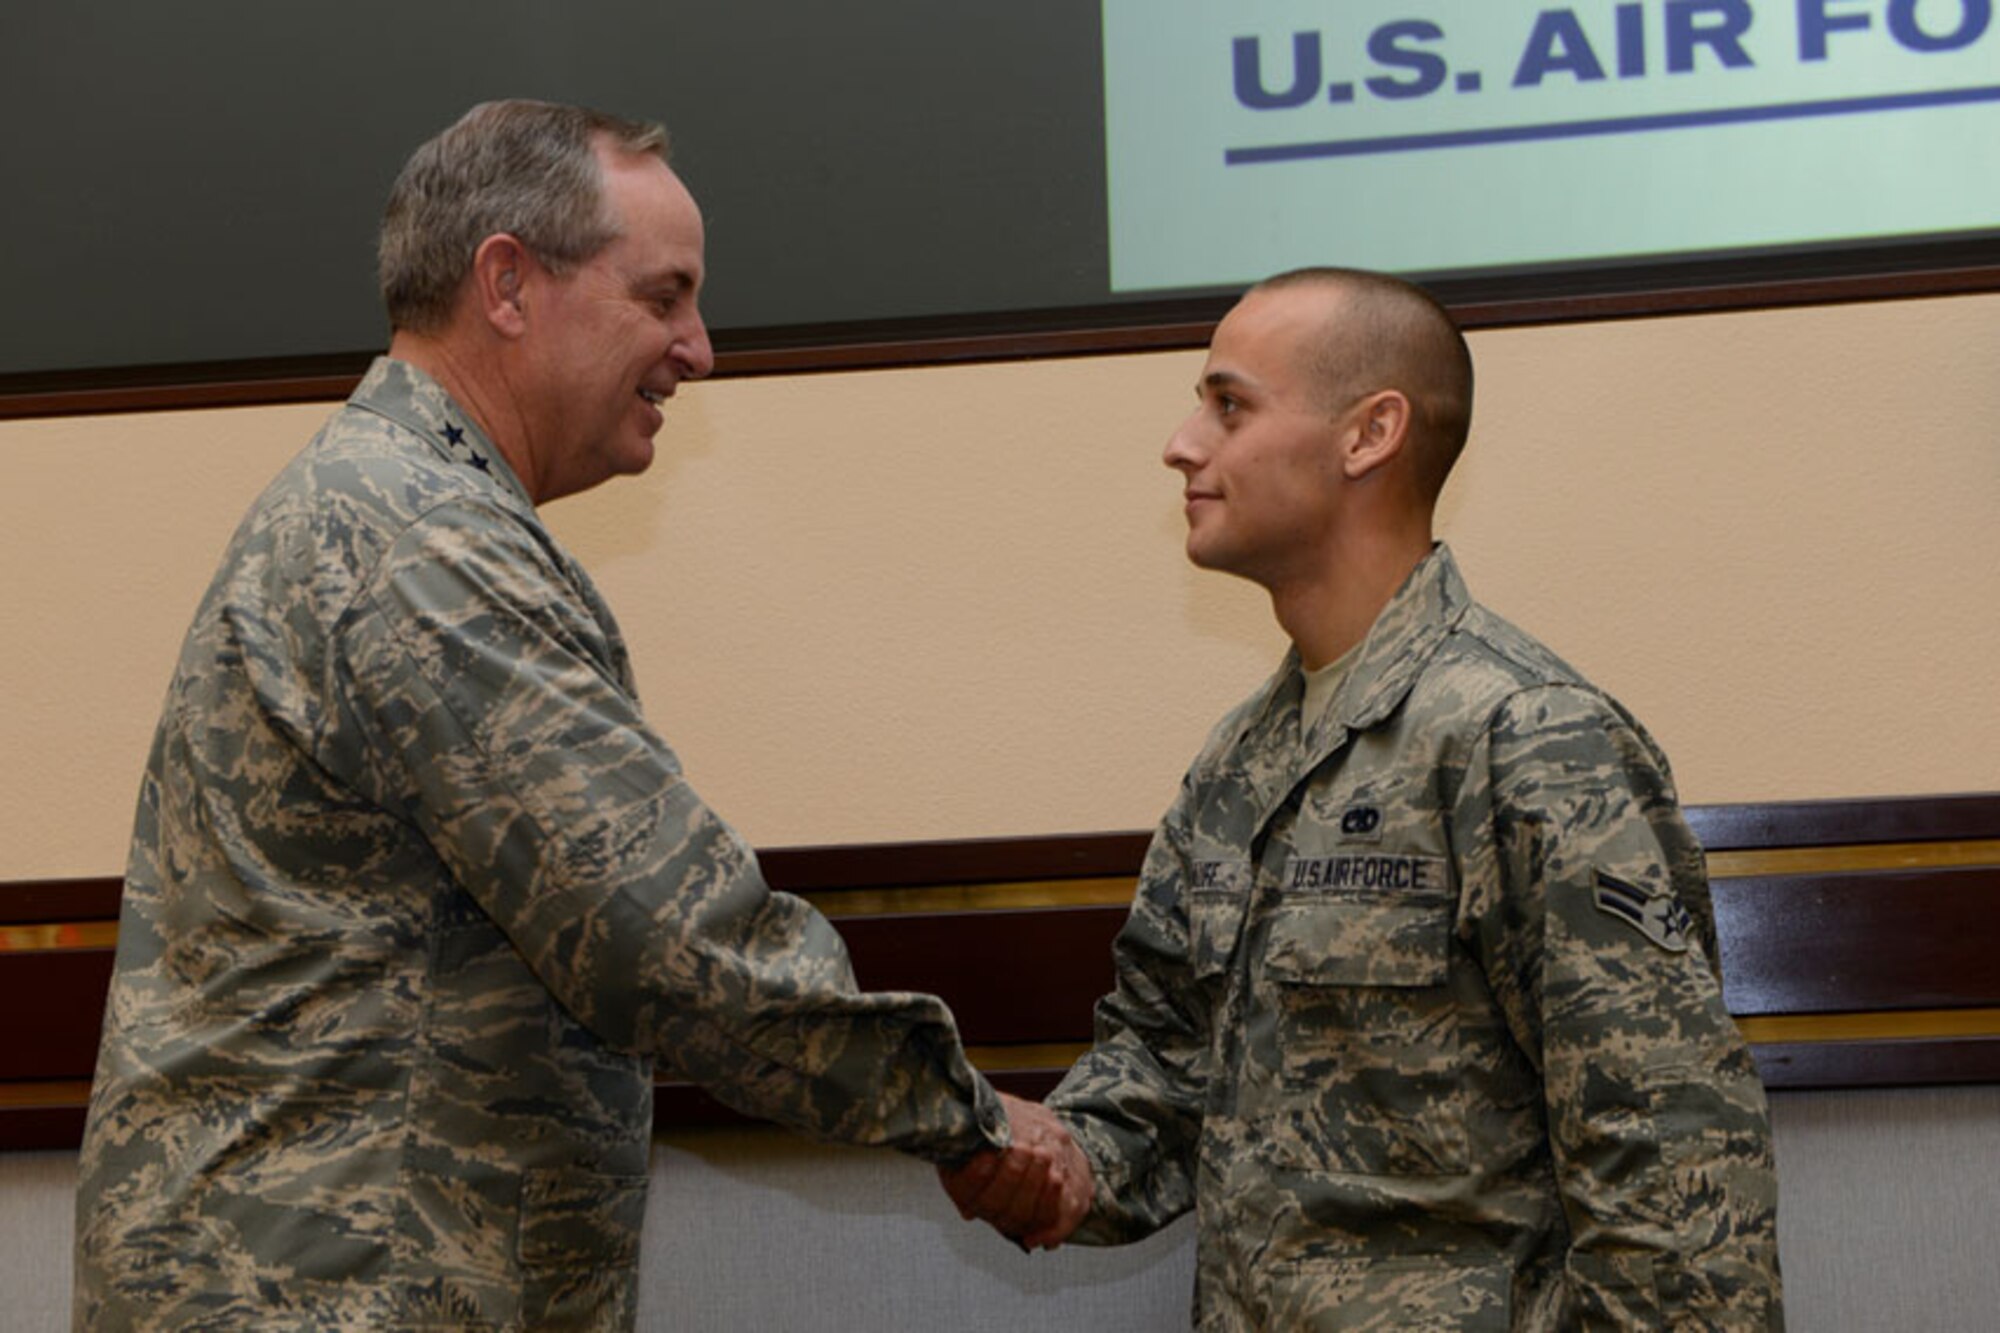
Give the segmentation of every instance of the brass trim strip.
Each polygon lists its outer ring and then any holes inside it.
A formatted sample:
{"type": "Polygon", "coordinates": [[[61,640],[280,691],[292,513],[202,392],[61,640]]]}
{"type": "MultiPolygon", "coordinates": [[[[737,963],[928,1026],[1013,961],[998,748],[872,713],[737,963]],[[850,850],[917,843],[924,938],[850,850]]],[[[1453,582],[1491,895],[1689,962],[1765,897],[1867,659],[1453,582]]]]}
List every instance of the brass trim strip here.
{"type": "Polygon", "coordinates": [[[1746,1040],[1754,1044],[1841,1042],[1845,1041],[1981,1037],[2000,1037],[2000,1009],[1976,1009],[1887,1011],[1830,1014],[1745,1016],[1736,1020],[1746,1040]]]}
{"type": "MultiPolygon", "coordinates": [[[[894,888],[814,891],[801,895],[829,917],[881,916],[1038,910],[1130,905],[1136,888],[1135,876],[1113,876],[894,888]]],[[[1716,852],[1707,858],[1712,879],[1867,871],[2000,866],[2000,839],[1955,842],[1845,845],[1820,848],[1789,848],[1716,852]]],[[[0,953],[116,947],[116,922],[82,921],[0,927],[0,953]]]]}
{"type": "Polygon", "coordinates": [[[1068,1069],[1090,1048],[1086,1043],[1046,1044],[966,1047],[968,1058],[976,1069],[990,1073],[1046,1069],[1068,1069]]]}
{"type": "Polygon", "coordinates": [[[32,1110],[78,1108],[87,1105],[92,1084],[86,1080],[13,1083],[0,1082],[0,1110],[32,1110]]]}
{"type": "Polygon", "coordinates": [[[984,883],[950,886],[818,891],[801,895],[829,917],[872,915],[907,915],[964,912],[1052,909],[1095,906],[1130,906],[1136,887],[1136,877],[1121,876],[1052,880],[984,883]]]}
{"type": "Polygon", "coordinates": [[[115,948],[118,930],[116,921],[86,921],[0,927],[0,954],[15,952],[37,952],[82,949],[115,948]]]}
{"type": "Polygon", "coordinates": [[[1711,879],[1901,869],[1951,868],[1989,865],[2000,866],[2000,839],[1993,840],[1846,845],[1817,848],[1780,848],[1714,852],[1707,857],[1711,879]]]}

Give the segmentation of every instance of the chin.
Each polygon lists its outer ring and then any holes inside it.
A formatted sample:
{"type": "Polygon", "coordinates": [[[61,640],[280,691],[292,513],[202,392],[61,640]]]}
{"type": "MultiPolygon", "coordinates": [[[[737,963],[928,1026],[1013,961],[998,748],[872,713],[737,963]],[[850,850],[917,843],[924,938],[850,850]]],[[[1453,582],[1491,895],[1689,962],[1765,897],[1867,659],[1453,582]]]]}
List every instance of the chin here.
{"type": "Polygon", "coordinates": [[[1203,541],[1197,533],[1190,533],[1184,547],[1186,556],[1190,563],[1201,569],[1215,569],[1219,567],[1218,561],[1221,554],[1213,542],[1203,541]]]}
{"type": "Polygon", "coordinates": [[[648,436],[628,444],[617,452],[614,463],[614,470],[617,475],[638,475],[648,470],[655,460],[656,450],[653,440],[648,436]]]}

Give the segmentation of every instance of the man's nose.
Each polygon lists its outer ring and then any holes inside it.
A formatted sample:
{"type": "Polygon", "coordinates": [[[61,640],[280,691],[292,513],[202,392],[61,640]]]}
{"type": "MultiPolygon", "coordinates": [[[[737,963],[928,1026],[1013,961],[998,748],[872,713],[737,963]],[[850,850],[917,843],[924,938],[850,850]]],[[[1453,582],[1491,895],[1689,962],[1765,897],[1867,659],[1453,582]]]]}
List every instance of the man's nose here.
{"type": "Polygon", "coordinates": [[[684,379],[703,379],[712,372],[714,365],[714,352],[705,322],[697,315],[694,319],[692,330],[677,341],[674,348],[674,355],[681,365],[684,379]]]}

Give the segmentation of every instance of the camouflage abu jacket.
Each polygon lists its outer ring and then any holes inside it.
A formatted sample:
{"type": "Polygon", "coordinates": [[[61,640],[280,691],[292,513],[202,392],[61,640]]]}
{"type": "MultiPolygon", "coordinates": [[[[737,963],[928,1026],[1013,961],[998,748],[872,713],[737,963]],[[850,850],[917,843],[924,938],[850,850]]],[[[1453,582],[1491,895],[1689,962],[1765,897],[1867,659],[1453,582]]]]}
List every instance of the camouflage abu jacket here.
{"type": "Polygon", "coordinates": [[[1146,1235],[1192,1207],[1199,1217],[1195,1320],[1202,1329],[1532,1330],[1780,1327],[1773,1167],[1763,1089],[1721,998],[1704,857],[1680,815],[1665,761],[1636,721],[1543,647],[1471,601],[1447,550],[1437,547],[1383,612],[1335,692],[1323,730],[1300,739],[1297,658],[1216,727],[1151,845],[1131,916],[1116,944],[1117,988],[1099,1004],[1095,1045],[1052,1096],[1098,1171],[1096,1208],[1077,1239],[1112,1244],[1146,1235]]]}
{"type": "Polygon", "coordinates": [[[261,497],[237,533],[187,636],[141,791],[113,982],[81,1163],[75,1317],[78,1329],[618,1329],[631,1327],[656,1057],[733,1105],[812,1134],[949,1159],[1004,1140],[1004,1117],[990,1088],[965,1062],[949,1012],[932,996],[857,992],[840,938],[809,905],[766,888],[749,847],[686,786],[673,753],[641,720],[622,639],[590,581],[548,534],[502,459],[436,384],[407,364],[381,359],[346,406],[261,497]]]}

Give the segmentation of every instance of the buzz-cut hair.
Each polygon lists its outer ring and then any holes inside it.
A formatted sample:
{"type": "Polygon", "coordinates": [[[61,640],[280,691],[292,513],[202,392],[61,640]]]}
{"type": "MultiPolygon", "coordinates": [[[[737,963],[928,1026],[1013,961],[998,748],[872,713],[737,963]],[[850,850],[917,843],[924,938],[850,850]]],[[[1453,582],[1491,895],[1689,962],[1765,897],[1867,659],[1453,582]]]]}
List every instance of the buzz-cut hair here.
{"type": "Polygon", "coordinates": [[[479,246],[490,236],[504,233],[515,237],[539,262],[560,275],[587,261],[618,236],[618,224],[606,205],[597,148],[601,142],[625,154],[667,157],[667,133],[659,124],[628,120],[583,108],[531,100],[484,102],[415,150],[392,185],[378,240],[378,272],[383,301],[392,329],[431,334],[446,326],[479,246]]]}
{"type": "Polygon", "coordinates": [[[1341,318],[1328,322],[1324,335],[1302,350],[1307,369],[1329,409],[1337,411],[1366,394],[1393,388],[1408,397],[1412,406],[1415,479],[1426,498],[1435,501],[1463,448],[1470,431],[1474,383],[1471,352],[1454,319],[1435,297],[1414,284],[1386,274],[1335,267],[1308,267],[1281,273],[1254,285],[1252,293],[1313,286],[1337,289],[1346,299],[1341,318]]]}

